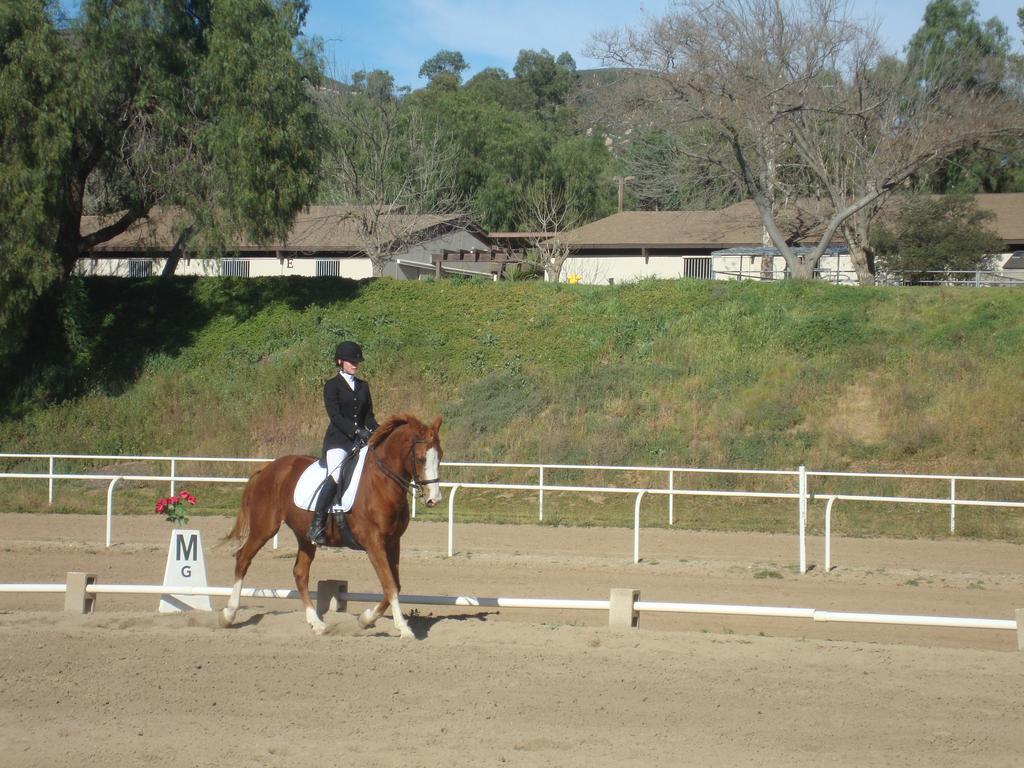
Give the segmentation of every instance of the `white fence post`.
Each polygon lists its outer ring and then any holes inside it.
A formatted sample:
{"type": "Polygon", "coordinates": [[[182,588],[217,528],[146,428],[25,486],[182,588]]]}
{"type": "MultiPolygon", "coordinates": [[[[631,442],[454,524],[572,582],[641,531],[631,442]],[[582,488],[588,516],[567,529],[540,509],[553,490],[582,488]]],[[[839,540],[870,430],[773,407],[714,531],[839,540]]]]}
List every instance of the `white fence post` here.
{"type": "Polygon", "coordinates": [[[454,552],[453,543],[454,539],[453,535],[454,525],[454,498],[457,491],[460,486],[457,484],[453,486],[449,495],[448,536],[448,557],[452,557],[454,552]]]}
{"type": "Polygon", "coordinates": [[[956,478],[951,476],[950,481],[950,533],[955,533],[955,520],[956,506],[955,502],[956,498],[956,478]]]}
{"type": "Polygon", "coordinates": [[[640,491],[637,496],[635,503],[634,516],[634,556],[633,560],[635,564],[639,563],[639,547],[640,525],[640,507],[642,499],[646,491],[640,491]]]}
{"type": "Polygon", "coordinates": [[[122,478],[114,477],[109,484],[107,494],[106,532],[106,547],[109,548],[112,542],[112,496],[115,484],[122,478]]]}
{"type": "Polygon", "coordinates": [[[799,537],[800,573],[805,574],[807,569],[806,552],[806,530],[807,508],[807,474],[805,465],[799,465],[799,472],[798,490],[799,500],[799,537]]]}
{"type": "Polygon", "coordinates": [[[539,521],[543,523],[544,515],[544,467],[542,464],[539,468],[539,521]]]}
{"type": "Polygon", "coordinates": [[[170,495],[174,497],[176,490],[176,485],[175,481],[176,475],[176,458],[171,458],[170,463],[170,495]]]}
{"type": "Polygon", "coordinates": [[[53,456],[49,456],[48,487],[48,503],[51,508],[53,506],[54,484],[54,478],[55,460],[53,456]]]}
{"type": "Polygon", "coordinates": [[[669,515],[668,521],[670,527],[674,525],[674,500],[675,494],[671,492],[674,490],[674,470],[669,469],[668,489],[670,492],[668,501],[669,515]]]}
{"type": "Polygon", "coordinates": [[[826,505],[824,526],[825,544],[825,573],[829,573],[831,569],[831,517],[832,507],[835,500],[835,496],[830,496],[826,505]]]}

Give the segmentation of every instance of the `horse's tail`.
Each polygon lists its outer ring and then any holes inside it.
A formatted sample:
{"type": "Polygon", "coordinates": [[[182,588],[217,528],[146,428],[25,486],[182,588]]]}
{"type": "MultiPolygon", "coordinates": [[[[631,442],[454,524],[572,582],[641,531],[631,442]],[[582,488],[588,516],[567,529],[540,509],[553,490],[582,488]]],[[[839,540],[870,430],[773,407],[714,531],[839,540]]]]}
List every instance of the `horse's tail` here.
{"type": "Polygon", "coordinates": [[[233,527],[230,532],[214,546],[219,547],[233,541],[232,553],[237,551],[248,536],[250,528],[250,520],[255,483],[259,474],[268,466],[264,464],[251,474],[244,489],[240,507],[233,527]]]}

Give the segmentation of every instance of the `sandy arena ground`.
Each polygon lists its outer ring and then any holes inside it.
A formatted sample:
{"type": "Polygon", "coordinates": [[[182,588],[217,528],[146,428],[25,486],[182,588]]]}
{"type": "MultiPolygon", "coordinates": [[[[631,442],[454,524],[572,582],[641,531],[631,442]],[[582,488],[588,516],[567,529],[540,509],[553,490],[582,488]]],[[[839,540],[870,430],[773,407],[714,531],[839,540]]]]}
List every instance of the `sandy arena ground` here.
{"type": "MultiPolygon", "coordinates": [[[[373,630],[359,630],[355,617],[364,603],[327,616],[328,634],[314,637],[295,600],[243,601],[236,628],[220,629],[211,613],[157,614],[157,596],[99,595],[94,615],[65,614],[62,594],[0,594],[0,764],[8,767],[305,765],[414,766],[1019,766],[1024,760],[1024,656],[1012,631],[815,623],[809,620],[644,614],[638,630],[611,631],[602,611],[406,607],[417,641],[401,641],[387,617],[373,630]]],[[[1011,619],[1024,604],[1024,546],[964,541],[923,542],[837,539],[833,546],[834,571],[823,573],[821,540],[811,539],[809,574],[799,574],[795,537],[652,530],[642,532],[642,564],[633,565],[631,530],[467,525],[456,527],[456,557],[446,558],[446,526],[415,521],[403,541],[402,580],[407,593],[518,597],[607,598],[610,587],[638,588],[644,600],[789,606],[835,610],[1011,619]]],[[[95,572],[100,584],[161,584],[171,527],[156,517],[116,517],[113,548],[105,549],[103,517],[0,514],[0,583],[64,583],[68,571],[95,572]]],[[[353,592],[379,592],[379,585],[363,553],[327,551],[314,564],[312,579],[347,578],[353,592]]],[[[293,540],[287,532],[279,550],[264,549],[253,565],[246,586],[292,587],[293,540]]],[[[229,587],[234,560],[212,544],[231,527],[228,518],[199,518],[209,584],[229,587]]]]}

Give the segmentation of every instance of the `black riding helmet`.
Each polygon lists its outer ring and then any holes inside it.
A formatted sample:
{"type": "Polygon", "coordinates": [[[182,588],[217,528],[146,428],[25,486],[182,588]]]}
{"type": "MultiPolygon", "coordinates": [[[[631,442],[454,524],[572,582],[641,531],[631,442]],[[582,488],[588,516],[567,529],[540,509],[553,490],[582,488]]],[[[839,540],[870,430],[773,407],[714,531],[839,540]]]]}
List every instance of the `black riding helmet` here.
{"type": "Polygon", "coordinates": [[[334,359],[344,361],[355,363],[362,363],[363,357],[361,346],[357,343],[353,341],[344,341],[336,346],[334,359]]]}

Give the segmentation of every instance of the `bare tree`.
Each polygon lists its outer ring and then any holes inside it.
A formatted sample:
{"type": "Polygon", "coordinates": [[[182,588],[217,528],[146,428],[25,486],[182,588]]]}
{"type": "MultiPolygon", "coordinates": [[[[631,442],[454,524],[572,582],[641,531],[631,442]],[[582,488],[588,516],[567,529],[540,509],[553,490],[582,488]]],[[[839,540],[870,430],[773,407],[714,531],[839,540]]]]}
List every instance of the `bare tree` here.
{"type": "Polygon", "coordinates": [[[571,245],[562,235],[579,224],[579,219],[572,195],[558,188],[546,178],[530,186],[522,206],[522,216],[537,233],[529,241],[534,257],[544,271],[545,281],[556,282],[560,279],[564,264],[571,254],[571,245]]]}
{"type": "Polygon", "coordinates": [[[962,87],[961,62],[952,56],[940,61],[922,62],[914,66],[895,60],[863,57],[860,68],[834,87],[836,95],[828,101],[811,102],[790,116],[789,123],[800,160],[810,174],[814,193],[823,199],[825,211],[838,225],[849,247],[854,266],[861,284],[874,283],[874,249],[871,244],[871,227],[881,213],[889,195],[926,166],[980,142],[1012,136],[1020,122],[1019,104],[992,89],[962,87]]]}
{"type": "Polygon", "coordinates": [[[852,20],[845,0],[681,0],[678,10],[649,22],[644,29],[606,32],[593,40],[590,52],[609,63],[644,72],[644,106],[658,110],[663,120],[678,127],[676,149],[695,166],[729,179],[753,200],[772,243],[780,250],[793,277],[810,278],[822,254],[842,227],[849,240],[862,280],[870,281],[870,255],[866,229],[886,196],[926,164],[982,138],[1014,130],[1006,109],[995,109],[992,94],[942,88],[942,72],[921,72],[887,66],[872,26],[852,20]],[[795,241],[810,238],[816,242],[810,253],[800,256],[790,247],[795,241]]]}
{"type": "Polygon", "coordinates": [[[323,93],[320,100],[328,123],[334,133],[334,151],[326,161],[324,186],[329,200],[350,205],[360,244],[371,261],[373,276],[381,276],[387,263],[397,254],[433,234],[432,225],[462,210],[461,202],[454,190],[455,144],[446,140],[441,131],[422,124],[414,112],[404,109],[391,93],[344,92],[335,90],[323,93]]]}

